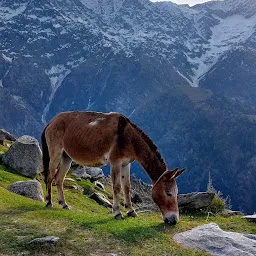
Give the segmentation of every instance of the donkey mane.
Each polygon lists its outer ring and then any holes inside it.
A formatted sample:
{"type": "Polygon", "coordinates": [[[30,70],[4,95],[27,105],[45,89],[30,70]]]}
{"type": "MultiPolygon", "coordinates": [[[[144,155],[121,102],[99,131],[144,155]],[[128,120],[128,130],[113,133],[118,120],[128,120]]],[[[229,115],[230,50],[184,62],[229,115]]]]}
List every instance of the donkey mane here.
{"type": "Polygon", "coordinates": [[[126,119],[131,126],[140,134],[143,139],[147,144],[150,148],[155,154],[157,158],[160,162],[161,163],[163,164],[165,168],[167,168],[166,164],[159,151],[158,150],[157,146],[154,143],[150,137],[148,137],[143,130],[139,128],[136,124],[132,123],[129,119],[126,118],[126,119]]]}

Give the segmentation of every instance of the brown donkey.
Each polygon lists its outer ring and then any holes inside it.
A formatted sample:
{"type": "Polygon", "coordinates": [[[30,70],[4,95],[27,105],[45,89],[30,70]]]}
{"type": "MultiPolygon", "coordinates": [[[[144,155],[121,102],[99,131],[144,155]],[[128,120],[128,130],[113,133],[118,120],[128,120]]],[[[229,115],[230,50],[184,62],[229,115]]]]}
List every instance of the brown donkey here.
{"type": "Polygon", "coordinates": [[[118,113],[78,112],[63,112],[54,117],[45,128],[42,134],[43,159],[45,179],[48,194],[47,197],[47,207],[52,207],[52,183],[54,178],[57,187],[59,203],[65,208],[70,209],[66,203],[63,190],[63,182],[66,174],[70,167],[72,160],[82,165],[98,167],[103,166],[109,163],[111,167],[111,174],[113,186],[113,210],[116,219],[123,219],[119,206],[119,196],[122,186],[124,193],[124,198],[128,216],[138,216],[132,207],[130,192],[130,163],[136,159],[146,171],[152,180],[152,197],[154,201],[159,207],[163,216],[164,222],[171,224],[176,224],[179,218],[177,198],[178,189],[175,179],[186,169],[169,171],[157,148],[149,137],[126,117],[118,113]]]}

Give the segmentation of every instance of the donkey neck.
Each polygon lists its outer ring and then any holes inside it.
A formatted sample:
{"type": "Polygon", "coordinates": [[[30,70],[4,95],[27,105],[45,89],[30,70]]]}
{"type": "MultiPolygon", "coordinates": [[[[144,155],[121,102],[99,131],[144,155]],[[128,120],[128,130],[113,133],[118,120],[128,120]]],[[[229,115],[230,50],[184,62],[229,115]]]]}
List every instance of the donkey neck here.
{"type": "Polygon", "coordinates": [[[143,138],[138,138],[136,142],[136,148],[135,146],[136,155],[137,155],[136,159],[145,170],[151,179],[153,183],[158,180],[159,177],[165,172],[167,168],[160,154],[157,150],[152,150],[148,144],[148,143],[143,140],[143,138]]]}

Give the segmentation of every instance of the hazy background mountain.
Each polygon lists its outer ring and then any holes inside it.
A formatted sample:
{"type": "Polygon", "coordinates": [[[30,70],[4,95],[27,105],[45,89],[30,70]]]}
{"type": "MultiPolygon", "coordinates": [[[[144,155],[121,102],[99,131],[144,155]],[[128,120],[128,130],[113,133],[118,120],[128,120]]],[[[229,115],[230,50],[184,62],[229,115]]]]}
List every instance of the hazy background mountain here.
{"type": "MultiPolygon", "coordinates": [[[[221,190],[225,196],[230,195],[234,208],[252,212],[256,210],[256,174],[256,108],[256,2],[252,0],[227,0],[220,2],[210,2],[192,7],[176,5],[170,2],[151,2],[147,0],[29,0],[14,1],[0,0],[0,126],[17,135],[30,134],[38,138],[46,122],[58,112],[70,110],[119,111],[126,115],[154,139],[170,168],[188,166],[188,172],[179,179],[180,193],[198,190],[205,190],[210,171],[216,189],[221,190]]],[[[147,176],[140,168],[135,167],[136,175],[147,181],[147,176]]]]}

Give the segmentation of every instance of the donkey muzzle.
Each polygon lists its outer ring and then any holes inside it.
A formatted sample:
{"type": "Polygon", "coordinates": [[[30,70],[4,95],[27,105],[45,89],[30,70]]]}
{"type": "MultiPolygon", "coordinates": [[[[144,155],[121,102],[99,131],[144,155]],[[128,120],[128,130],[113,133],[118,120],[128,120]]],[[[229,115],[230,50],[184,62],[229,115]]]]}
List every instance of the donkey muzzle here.
{"type": "Polygon", "coordinates": [[[176,225],[178,221],[178,218],[176,214],[173,214],[169,216],[164,216],[163,219],[166,224],[172,225],[176,225]]]}

